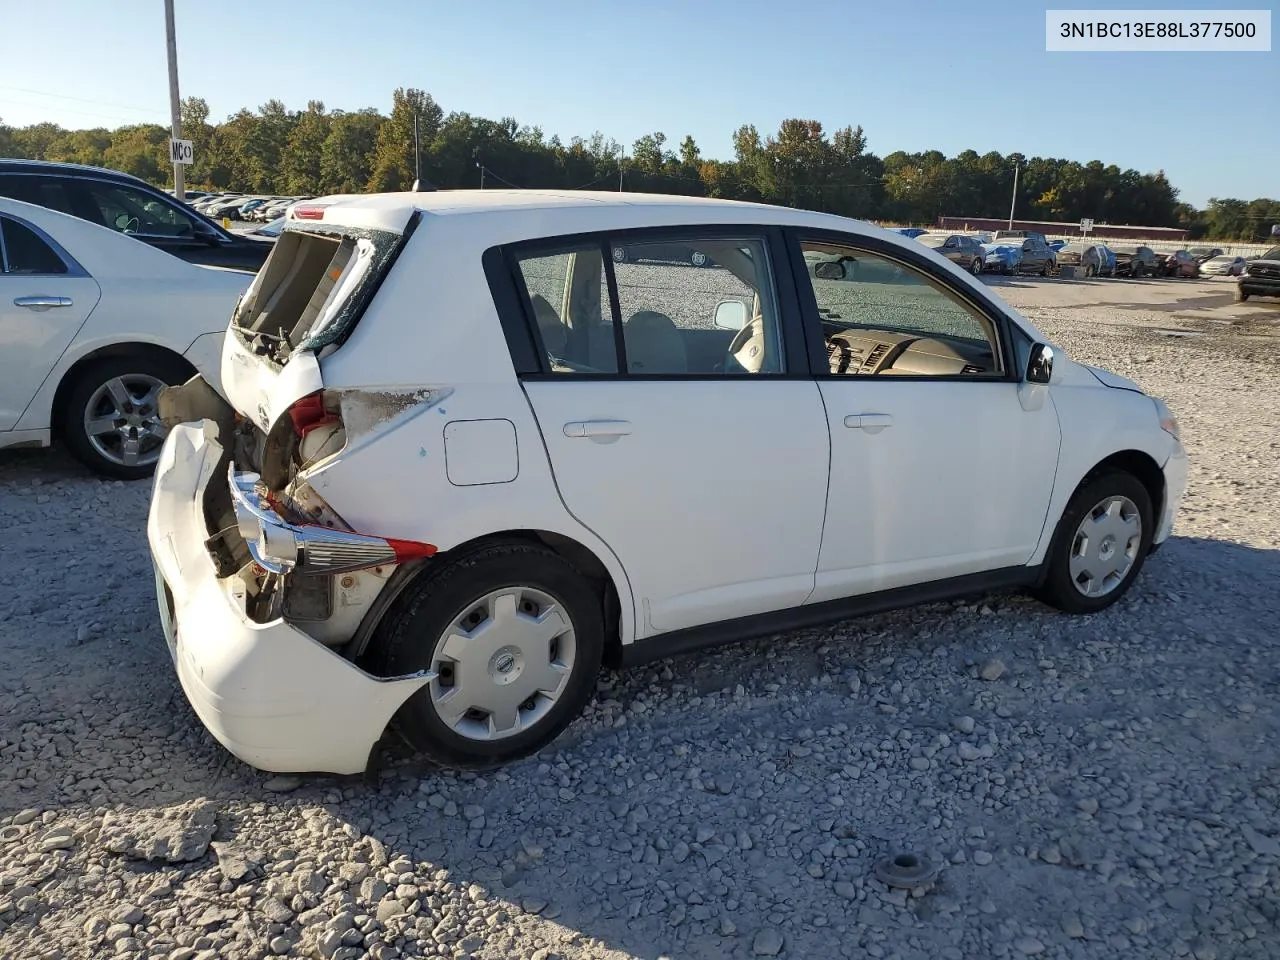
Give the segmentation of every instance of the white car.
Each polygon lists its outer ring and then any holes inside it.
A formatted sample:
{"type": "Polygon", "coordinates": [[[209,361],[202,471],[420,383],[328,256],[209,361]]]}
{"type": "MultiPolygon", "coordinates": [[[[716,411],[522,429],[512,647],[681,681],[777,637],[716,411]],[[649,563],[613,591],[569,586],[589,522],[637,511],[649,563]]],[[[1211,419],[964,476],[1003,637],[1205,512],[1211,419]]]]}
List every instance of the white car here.
{"type": "Polygon", "coordinates": [[[1200,271],[1202,275],[1213,276],[1238,276],[1242,274],[1247,264],[1243,256],[1225,255],[1219,255],[1211,258],[1201,264],[1200,271]]]}
{"type": "Polygon", "coordinates": [[[764,205],[656,195],[488,190],[369,195],[299,204],[231,321],[221,368],[226,404],[194,381],[160,398],[169,432],[156,476],[148,524],[162,622],[179,679],[200,720],[234,755],[266,771],[362,771],[391,720],[416,748],[446,766],[487,766],[529,753],[550,741],[584,708],[602,662],[622,665],[874,610],[998,588],[1026,588],[1066,612],[1098,612],[1126,593],[1152,548],[1169,537],[1188,471],[1176,421],[1166,406],[1124,378],[1071,361],[978,280],[910,239],[853,219],[764,205]],[[712,267],[646,262],[612,253],[655,244],[701,252],[712,267]]]}
{"type": "Polygon", "coordinates": [[[121,233],[54,210],[0,197],[0,446],[46,446],[56,439],[96,473],[120,479],[136,479],[150,475],[165,437],[155,406],[158,390],[200,373],[216,390],[226,316],[254,276],[250,273],[194,265],[121,233]]]}

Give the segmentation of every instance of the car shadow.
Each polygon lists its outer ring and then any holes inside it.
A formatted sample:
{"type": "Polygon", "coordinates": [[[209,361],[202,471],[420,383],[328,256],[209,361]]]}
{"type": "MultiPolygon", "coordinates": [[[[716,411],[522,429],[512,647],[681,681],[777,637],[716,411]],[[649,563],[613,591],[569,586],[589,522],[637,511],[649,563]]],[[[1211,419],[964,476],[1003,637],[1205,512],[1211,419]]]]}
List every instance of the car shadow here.
{"type": "MultiPolygon", "coordinates": [[[[976,663],[1000,652],[1013,669],[1036,676],[1036,655],[1024,640],[1065,626],[1062,615],[1020,595],[982,596],[851,620],[602,675],[586,714],[540,754],[493,771],[460,773],[425,766],[388,738],[381,770],[371,779],[322,776],[281,782],[232,759],[201,727],[177,685],[155,617],[145,562],[129,563],[113,589],[126,591],[141,615],[134,622],[104,624],[85,641],[30,647],[40,609],[21,607],[0,617],[0,646],[6,662],[27,664],[0,682],[4,739],[34,746],[5,752],[8,774],[0,783],[0,818],[34,806],[87,825],[74,849],[55,854],[62,875],[84,877],[106,856],[95,834],[107,809],[119,816],[172,811],[176,804],[208,800],[217,811],[217,838],[276,875],[306,867],[323,875],[293,908],[319,904],[325,887],[359,896],[360,878],[387,868],[452,882],[477,904],[473,914],[542,915],[541,933],[551,950],[624,951],[650,960],[666,953],[698,958],[748,956],[756,929],[784,926],[789,956],[831,955],[832,945],[852,935],[847,901],[832,893],[832,880],[861,883],[876,858],[903,842],[933,849],[943,842],[923,811],[865,806],[856,787],[845,786],[845,810],[813,795],[812,825],[796,824],[797,785],[825,784],[833,771],[811,741],[815,719],[873,743],[904,727],[891,688],[894,664],[919,664],[923,695],[944,719],[972,709],[972,689],[957,700],[957,677],[976,676],[976,663]],[[787,837],[803,829],[861,838],[845,859],[812,872],[787,837]],[[324,855],[288,849],[294,831],[309,832],[324,855]],[[88,717],[89,733],[70,737],[68,717],[88,717]],[[725,729],[721,713],[731,707],[737,723],[725,729]],[[793,710],[802,697],[810,713],[793,710]]],[[[1172,655],[1203,659],[1204,646],[1256,651],[1273,642],[1280,551],[1213,539],[1175,537],[1152,557],[1131,592],[1107,612],[1068,621],[1081,646],[1058,651],[1054,668],[1064,676],[1084,676],[1093,715],[1127,719],[1143,705],[1106,692],[1129,681],[1093,655],[1098,637],[1147,636],[1144,617],[1154,607],[1178,606],[1179,636],[1149,636],[1153,672],[1172,655]]],[[[212,906],[242,909],[211,850],[191,863],[127,867],[202,893],[177,905],[186,927],[212,906]]],[[[933,953],[950,943],[948,915],[919,913],[915,935],[933,953]]],[[[1224,714],[1207,721],[1213,750],[1245,749],[1233,726],[1246,720],[1224,714]]],[[[422,919],[387,921],[426,943],[440,914],[421,898],[422,919]]],[[[1009,688],[1009,705],[1068,716],[1073,708],[1009,688]]],[[[474,924],[467,932],[493,954],[511,955],[505,932],[474,924]]],[[[1203,743],[1168,736],[1163,743],[1185,751],[1187,764],[1205,763],[1203,743]]],[[[989,882],[966,866],[949,868],[965,885],[989,882]]],[[[945,780],[931,784],[933,797],[960,788],[945,780]]],[[[931,737],[930,723],[914,719],[905,727],[931,737]]],[[[301,937],[297,919],[285,924],[289,938],[301,937]]],[[[139,543],[124,542],[121,555],[136,555],[139,543]]],[[[1014,819],[1001,828],[1012,834],[1025,825],[1014,819]]]]}

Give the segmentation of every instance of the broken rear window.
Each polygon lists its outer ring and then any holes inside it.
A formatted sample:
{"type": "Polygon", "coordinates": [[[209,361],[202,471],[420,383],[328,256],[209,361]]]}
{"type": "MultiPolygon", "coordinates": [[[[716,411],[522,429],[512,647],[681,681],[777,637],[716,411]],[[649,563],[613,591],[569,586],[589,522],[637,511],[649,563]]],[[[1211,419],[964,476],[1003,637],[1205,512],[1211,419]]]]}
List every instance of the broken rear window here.
{"type": "Polygon", "coordinates": [[[283,230],[271,254],[235,310],[233,322],[262,353],[283,363],[294,350],[314,350],[343,341],[353,328],[403,237],[395,232],[311,223],[283,230]]]}

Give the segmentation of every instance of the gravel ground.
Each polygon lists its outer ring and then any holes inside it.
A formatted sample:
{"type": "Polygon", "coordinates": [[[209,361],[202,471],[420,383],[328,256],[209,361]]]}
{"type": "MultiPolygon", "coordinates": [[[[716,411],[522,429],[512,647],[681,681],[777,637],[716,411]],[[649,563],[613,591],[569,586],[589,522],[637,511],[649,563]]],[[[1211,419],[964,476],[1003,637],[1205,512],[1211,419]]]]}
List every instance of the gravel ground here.
{"type": "Polygon", "coordinates": [[[0,957],[323,958],[851,957],[1258,958],[1280,956],[1280,779],[1275,617],[1280,610],[1280,425],[1280,305],[1229,303],[1229,283],[992,280],[995,287],[1081,360],[1102,363],[1167,399],[1180,415],[1192,460],[1191,486],[1173,540],[1155,556],[1126,600],[1094,618],[1067,618],[1018,596],[922,607],[604,676],[589,713],[544,754],[487,775],[457,775],[424,769],[392,747],[379,781],[267,777],[232,759],[206,735],[178,689],[158,627],[143,526],[149,485],[97,482],[54,451],[0,454],[0,765],[0,957]],[[877,860],[905,847],[942,867],[929,888],[895,892],[873,876],[877,860]]]}

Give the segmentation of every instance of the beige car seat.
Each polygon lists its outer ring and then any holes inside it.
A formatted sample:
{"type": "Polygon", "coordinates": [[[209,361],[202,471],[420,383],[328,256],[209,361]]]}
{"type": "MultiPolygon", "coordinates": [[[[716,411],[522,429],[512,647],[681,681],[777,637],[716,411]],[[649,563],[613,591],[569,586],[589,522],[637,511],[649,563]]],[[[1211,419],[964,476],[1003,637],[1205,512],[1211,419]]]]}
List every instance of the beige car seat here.
{"type": "Polygon", "coordinates": [[[549,301],[540,294],[533,294],[531,300],[544,348],[550,357],[563,358],[567,343],[567,330],[549,301]]]}
{"type": "Polygon", "coordinates": [[[637,374],[675,374],[687,372],[687,356],[684,341],[677,327],[668,316],[654,311],[642,310],[633,314],[624,326],[624,341],[629,372],[637,374]]]}

